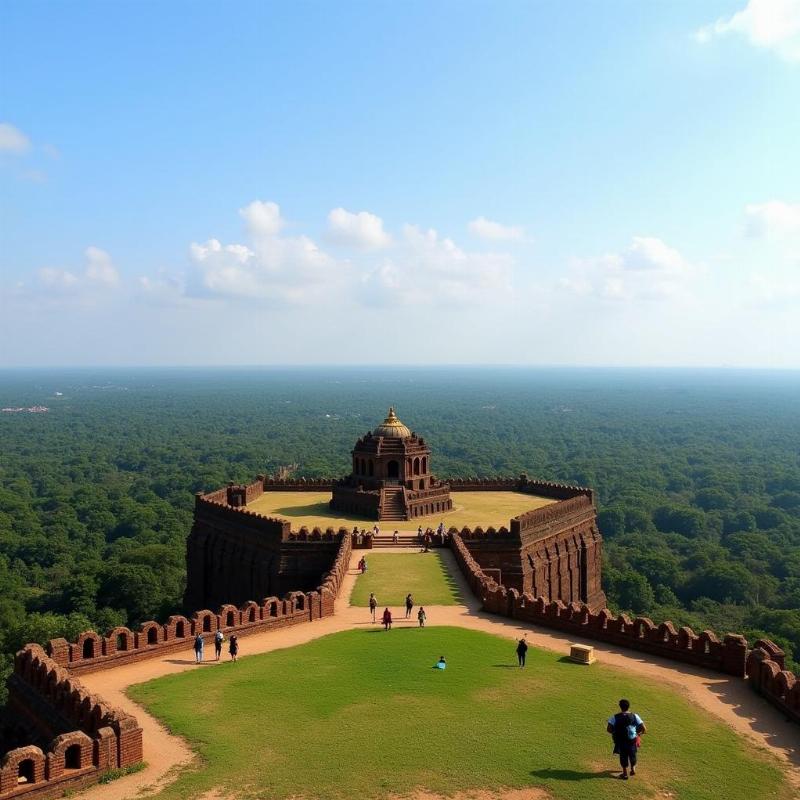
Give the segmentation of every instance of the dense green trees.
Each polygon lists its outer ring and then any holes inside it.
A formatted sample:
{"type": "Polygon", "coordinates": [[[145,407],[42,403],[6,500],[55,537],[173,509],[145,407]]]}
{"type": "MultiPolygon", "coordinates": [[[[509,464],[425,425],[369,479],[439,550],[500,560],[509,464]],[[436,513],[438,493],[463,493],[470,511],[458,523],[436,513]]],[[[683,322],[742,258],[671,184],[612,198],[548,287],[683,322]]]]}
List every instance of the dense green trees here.
{"type": "Polygon", "coordinates": [[[613,607],[694,626],[776,637],[800,660],[800,377],[793,373],[635,372],[556,370],[298,369],[299,370],[0,372],[0,406],[49,405],[49,414],[0,414],[0,651],[7,655],[27,641],[70,635],[89,625],[102,629],[166,615],[180,606],[184,579],[184,542],[191,523],[192,493],[290,464],[309,477],[345,473],[354,439],[382,419],[389,404],[433,446],[433,468],[438,475],[527,474],[595,487],[606,551],[605,588],[613,607]]]}

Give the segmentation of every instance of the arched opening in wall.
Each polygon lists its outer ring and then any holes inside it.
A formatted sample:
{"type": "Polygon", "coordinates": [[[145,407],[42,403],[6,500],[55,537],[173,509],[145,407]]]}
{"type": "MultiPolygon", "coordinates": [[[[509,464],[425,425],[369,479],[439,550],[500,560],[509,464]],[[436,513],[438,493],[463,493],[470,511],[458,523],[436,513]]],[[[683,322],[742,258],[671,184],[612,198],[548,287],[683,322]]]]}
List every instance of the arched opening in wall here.
{"type": "Polygon", "coordinates": [[[588,603],[588,557],[586,544],[584,542],[581,546],[580,555],[579,582],[579,592],[580,600],[584,603],[588,603]]]}
{"type": "Polygon", "coordinates": [[[373,478],[374,474],[374,463],[371,459],[368,463],[368,476],[373,478]]]}
{"type": "Polygon", "coordinates": [[[147,645],[154,645],[158,643],[158,633],[157,628],[153,627],[149,627],[147,634],[147,645]]]}
{"type": "Polygon", "coordinates": [[[203,632],[211,632],[211,615],[205,615],[203,619],[203,624],[202,626],[203,632]]]}
{"type": "Polygon", "coordinates": [[[422,460],[422,465],[421,470],[422,468],[422,474],[427,474],[427,457],[423,457],[422,460]]]}
{"type": "Polygon", "coordinates": [[[18,763],[18,768],[17,785],[23,785],[35,783],[35,765],[33,759],[24,759],[18,763]]]}
{"type": "Polygon", "coordinates": [[[226,615],[226,626],[229,627],[233,627],[234,625],[234,614],[232,611],[228,611],[226,615]]]}
{"type": "Polygon", "coordinates": [[[121,633],[116,636],[116,651],[128,651],[128,639],[127,634],[121,633]]]}
{"type": "Polygon", "coordinates": [[[248,614],[248,620],[251,624],[252,623],[256,621],[256,616],[255,607],[251,606],[249,609],[248,614]]]}
{"type": "Polygon", "coordinates": [[[413,473],[415,476],[420,474],[420,461],[418,457],[414,458],[413,465],[413,473]]]}
{"type": "Polygon", "coordinates": [[[179,621],[176,625],[175,632],[175,638],[185,638],[185,627],[183,621],[179,621]]]}
{"type": "Polygon", "coordinates": [[[710,642],[708,638],[706,638],[703,642],[703,653],[707,655],[709,655],[711,651],[710,642]]]}
{"type": "Polygon", "coordinates": [[[387,477],[391,479],[395,479],[399,478],[399,465],[398,461],[394,460],[389,460],[387,467],[387,477]]]}
{"type": "Polygon", "coordinates": [[[411,459],[412,458],[408,458],[406,462],[406,473],[407,475],[412,474],[413,470],[413,463],[411,459]]]}
{"type": "Polygon", "coordinates": [[[74,744],[67,747],[65,751],[64,758],[65,759],[64,766],[65,770],[73,770],[80,769],[81,765],[81,746],[78,744],[74,744]]]}
{"type": "Polygon", "coordinates": [[[664,628],[662,636],[662,641],[666,643],[670,642],[670,634],[668,629],[664,628]]]}
{"type": "Polygon", "coordinates": [[[305,596],[301,594],[295,597],[295,609],[300,611],[305,610],[305,596]]]}
{"type": "Polygon", "coordinates": [[[419,482],[419,490],[423,490],[424,488],[424,480],[421,479],[419,482]]]}
{"type": "Polygon", "coordinates": [[[82,659],[90,659],[95,657],[95,643],[93,638],[88,638],[84,640],[82,647],[82,659]]]}
{"type": "Polygon", "coordinates": [[[278,617],[278,603],[274,600],[271,604],[270,602],[269,615],[272,617],[278,617]]]}

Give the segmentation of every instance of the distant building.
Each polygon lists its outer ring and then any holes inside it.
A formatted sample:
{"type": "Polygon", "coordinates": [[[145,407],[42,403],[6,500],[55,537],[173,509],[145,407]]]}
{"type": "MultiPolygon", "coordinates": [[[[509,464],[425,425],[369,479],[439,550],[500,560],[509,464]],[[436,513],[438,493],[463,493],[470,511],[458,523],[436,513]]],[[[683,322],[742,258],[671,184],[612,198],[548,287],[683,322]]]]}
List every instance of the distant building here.
{"type": "Polygon", "coordinates": [[[380,425],[357,441],[352,452],[352,473],[334,486],[330,505],[333,509],[385,521],[401,521],[432,514],[440,514],[452,509],[449,486],[435,478],[431,472],[431,450],[425,441],[400,421],[391,406],[387,416],[380,425]]]}

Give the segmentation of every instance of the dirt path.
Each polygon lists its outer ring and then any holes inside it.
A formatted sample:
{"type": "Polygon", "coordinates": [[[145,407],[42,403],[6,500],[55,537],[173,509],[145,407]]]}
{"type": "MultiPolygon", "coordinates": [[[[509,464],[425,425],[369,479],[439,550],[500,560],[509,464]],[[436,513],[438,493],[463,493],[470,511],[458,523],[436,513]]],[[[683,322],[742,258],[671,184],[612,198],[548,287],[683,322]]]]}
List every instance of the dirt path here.
{"type": "MultiPolygon", "coordinates": [[[[694,704],[723,721],[737,732],[778,755],[789,767],[790,779],[800,788],[800,729],[754,694],[741,680],[655,657],[643,657],[620,648],[585,640],[594,647],[598,662],[624,670],[658,683],[672,686],[694,704]]],[[[171,781],[176,772],[193,760],[193,753],[181,738],[170,734],[159,722],[124,694],[128,686],[189,669],[214,668],[213,660],[197,668],[192,650],[188,646],[185,654],[176,653],[80,677],[88,689],[135,715],[143,728],[146,769],[104,786],[96,786],[79,795],[86,800],[127,800],[155,790],[171,781]]],[[[462,606],[426,606],[428,625],[455,625],[514,639],[525,633],[531,646],[567,654],[569,643],[579,640],[527,624],[484,613],[469,589],[450,551],[439,550],[461,593],[462,606]]],[[[295,646],[328,634],[371,624],[368,609],[350,606],[349,602],[357,575],[356,564],[364,551],[354,551],[349,572],[343,584],[335,616],[303,625],[246,636],[241,639],[241,654],[247,656],[295,646]]],[[[394,615],[394,626],[416,625],[416,619],[405,620],[402,612],[394,615]]],[[[380,552],[414,552],[404,548],[382,548],[380,552]]]]}

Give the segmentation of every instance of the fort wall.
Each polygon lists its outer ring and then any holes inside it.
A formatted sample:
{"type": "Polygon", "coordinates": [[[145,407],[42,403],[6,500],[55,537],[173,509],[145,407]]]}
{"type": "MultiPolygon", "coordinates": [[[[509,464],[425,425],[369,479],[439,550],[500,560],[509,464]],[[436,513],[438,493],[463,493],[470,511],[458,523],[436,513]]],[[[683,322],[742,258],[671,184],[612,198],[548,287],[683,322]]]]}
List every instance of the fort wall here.
{"type": "Polygon", "coordinates": [[[784,669],[784,652],[770,640],[758,640],[752,650],[743,636],[728,633],[721,639],[712,631],[706,630],[698,634],[688,627],[677,628],[670,620],[657,624],[645,616],[632,618],[625,614],[615,615],[606,607],[595,613],[585,604],[550,601],[503,586],[482,570],[458,531],[450,531],[450,542],[456,561],[472,591],[481,601],[486,611],[554,629],[578,637],[602,642],[685,663],[748,680],[749,685],[793,721],[800,723],[800,679],[792,672],[784,669]]]}
{"type": "Polygon", "coordinates": [[[92,630],[81,633],[73,643],[62,639],[51,640],[46,651],[38,644],[27,645],[15,658],[14,671],[8,682],[9,693],[8,712],[32,743],[9,750],[0,759],[0,800],[23,797],[38,800],[49,800],[96,783],[109,770],[134,766],[143,760],[142,732],[135,717],[108,705],[101,697],[89,693],[76,675],[115,667],[119,665],[192,648],[195,633],[208,634],[207,647],[212,645],[211,635],[218,630],[241,636],[312,621],[335,613],[335,601],[348,570],[353,541],[350,533],[304,529],[288,536],[290,546],[320,543],[328,537],[335,543],[335,553],[316,590],[309,592],[290,591],[282,598],[266,597],[259,603],[250,600],[239,607],[225,603],[215,612],[205,609],[196,612],[189,618],[177,614],[164,623],[145,621],[135,630],[119,626],[103,637],[92,630]]]}

